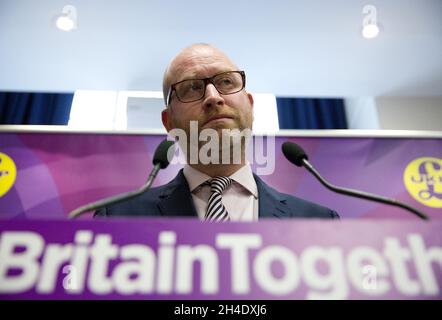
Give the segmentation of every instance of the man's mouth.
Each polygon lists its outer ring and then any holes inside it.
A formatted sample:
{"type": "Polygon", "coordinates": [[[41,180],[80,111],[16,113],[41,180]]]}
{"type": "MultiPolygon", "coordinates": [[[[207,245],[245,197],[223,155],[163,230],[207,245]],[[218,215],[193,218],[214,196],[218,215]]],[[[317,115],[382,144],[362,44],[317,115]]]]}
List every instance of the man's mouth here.
{"type": "Polygon", "coordinates": [[[216,121],[220,121],[232,119],[234,118],[233,116],[224,114],[220,114],[211,117],[205,122],[204,122],[203,126],[204,126],[209,123],[212,122],[216,121]]]}

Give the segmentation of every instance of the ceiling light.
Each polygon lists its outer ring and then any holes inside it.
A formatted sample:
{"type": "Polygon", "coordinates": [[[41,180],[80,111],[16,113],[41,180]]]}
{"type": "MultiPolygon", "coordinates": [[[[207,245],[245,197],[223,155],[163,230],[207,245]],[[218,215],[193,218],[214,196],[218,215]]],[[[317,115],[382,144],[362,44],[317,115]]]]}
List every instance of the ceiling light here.
{"type": "Polygon", "coordinates": [[[62,10],[62,14],[58,16],[56,20],[56,24],[57,28],[63,31],[70,31],[76,29],[77,29],[77,11],[75,7],[71,5],[65,5],[62,10]]]}
{"type": "Polygon", "coordinates": [[[368,24],[370,25],[365,25],[362,30],[362,34],[364,38],[369,39],[371,39],[377,37],[379,33],[379,27],[375,24],[368,24]]]}
{"type": "Polygon", "coordinates": [[[373,5],[365,5],[362,9],[362,13],[364,16],[362,22],[362,36],[367,39],[371,39],[377,37],[380,31],[377,20],[377,8],[373,5]]]}

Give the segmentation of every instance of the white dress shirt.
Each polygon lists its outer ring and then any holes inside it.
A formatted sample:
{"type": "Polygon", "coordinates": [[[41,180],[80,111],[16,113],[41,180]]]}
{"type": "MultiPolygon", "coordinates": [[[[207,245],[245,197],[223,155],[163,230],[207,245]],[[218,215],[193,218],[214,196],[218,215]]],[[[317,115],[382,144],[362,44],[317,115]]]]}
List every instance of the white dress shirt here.
{"type": "MultiPolygon", "coordinates": [[[[258,201],[258,190],[250,165],[248,164],[241,168],[229,177],[233,180],[232,184],[222,193],[222,201],[230,217],[230,221],[257,221],[259,212],[258,201]]],[[[208,200],[211,194],[210,185],[202,185],[207,181],[211,179],[211,177],[197,170],[186,164],[183,170],[183,173],[188,183],[199,219],[203,221],[206,212],[208,200]]]]}

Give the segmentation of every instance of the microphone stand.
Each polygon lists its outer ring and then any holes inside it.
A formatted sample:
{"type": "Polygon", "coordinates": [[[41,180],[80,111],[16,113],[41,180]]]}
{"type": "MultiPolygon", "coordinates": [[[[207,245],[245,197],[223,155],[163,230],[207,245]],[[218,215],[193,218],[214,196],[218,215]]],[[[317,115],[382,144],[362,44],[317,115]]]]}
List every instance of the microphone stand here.
{"type": "Polygon", "coordinates": [[[149,176],[145,184],[141,188],[136,191],[127,192],[91,203],[80,207],[70,212],[68,216],[69,219],[74,219],[84,213],[90,211],[95,210],[101,207],[111,205],[121,201],[122,200],[128,200],[133,198],[143,193],[148,190],[151,186],[156,176],[161,168],[161,163],[156,163],[154,167],[149,176]]]}
{"type": "Polygon", "coordinates": [[[411,212],[420,218],[424,220],[430,220],[428,216],[422,212],[408,205],[396,200],[387,198],[369,193],[351,189],[339,187],[331,184],[324,179],[314,167],[310,164],[306,158],[302,158],[302,165],[310,172],[328,189],[341,194],[358,197],[363,199],[377,201],[382,203],[400,207],[407,210],[411,212]]]}

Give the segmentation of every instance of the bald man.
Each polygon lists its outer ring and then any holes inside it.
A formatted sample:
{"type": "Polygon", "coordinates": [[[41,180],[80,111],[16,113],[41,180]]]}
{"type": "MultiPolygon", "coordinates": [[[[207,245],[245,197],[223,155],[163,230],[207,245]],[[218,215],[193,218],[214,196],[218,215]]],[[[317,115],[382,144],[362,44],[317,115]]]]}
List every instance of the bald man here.
{"type": "Polygon", "coordinates": [[[277,191],[269,186],[253,173],[246,157],[246,150],[247,137],[251,132],[253,121],[253,96],[245,90],[246,76],[224,52],[208,44],[194,44],[182,50],[171,62],[165,72],[163,80],[163,92],[166,106],[162,113],[162,123],[169,133],[180,130],[186,134],[186,141],[180,141],[188,162],[174,179],[166,185],[154,188],[136,198],[97,211],[95,216],[137,216],[194,217],[206,221],[256,221],[263,218],[339,218],[338,214],[334,211],[316,204],[277,191]],[[194,157],[188,147],[193,144],[198,152],[202,147],[201,140],[192,141],[190,132],[192,124],[200,132],[208,132],[219,136],[219,141],[227,137],[230,150],[228,158],[222,158],[226,147],[219,142],[217,161],[206,162],[194,157]],[[238,132],[246,138],[234,139],[238,132]],[[239,152],[238,157],[234,159],[235,146],[239,152]]]}

